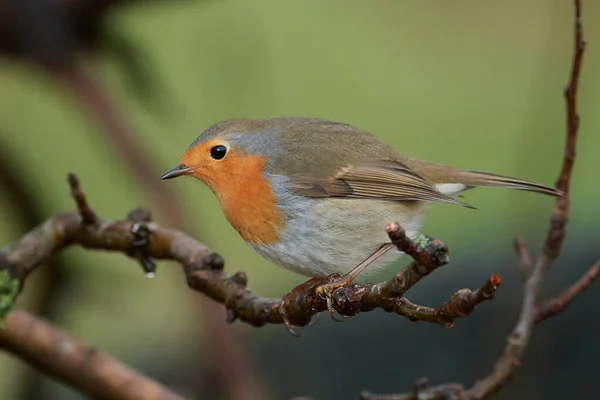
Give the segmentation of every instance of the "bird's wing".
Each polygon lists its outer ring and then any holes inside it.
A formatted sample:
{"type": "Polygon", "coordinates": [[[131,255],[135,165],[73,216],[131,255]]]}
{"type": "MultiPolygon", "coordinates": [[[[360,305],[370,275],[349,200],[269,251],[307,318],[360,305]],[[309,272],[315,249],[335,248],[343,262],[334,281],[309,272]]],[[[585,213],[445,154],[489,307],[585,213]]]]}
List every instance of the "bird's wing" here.
{"type": "Polygon", "coordinates": [[[363,198],[402,201],[425,201],[457,204],[471,208],[472,207],[440,192],[424,178],[400,162],[389,161],[384,164],[367,166],[343,168],[332,176],[314,177],[308,177],[296,176],[293,181],[294,190],[299,194],[309,197],[318,198],[328,197],[363,198]]]}

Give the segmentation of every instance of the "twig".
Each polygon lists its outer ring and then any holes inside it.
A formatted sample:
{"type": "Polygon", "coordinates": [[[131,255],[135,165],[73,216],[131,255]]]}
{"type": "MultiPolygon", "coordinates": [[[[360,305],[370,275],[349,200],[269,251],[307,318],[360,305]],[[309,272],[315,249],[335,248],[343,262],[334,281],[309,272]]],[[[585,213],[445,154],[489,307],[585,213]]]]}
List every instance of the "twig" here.
{"type": "Polygon", "coordinates": [[[535,322],[537,324],[564,311],[576,297],[592,285],[596,279],[600,278],[600,261],[599,261],[594,265],[582,276],[573,284],[558,295],[546,301],[542,306],[538,308],[536,315],[535,322]]]}
{"type": "Polygon", "coordinates": [[[515,239],[515,249],[520,259],[520,265],[522,272],[524,281],[526,280],[531,276],[532,270],[532,261],[530,253],[523,239],[519,237],[515,239]]]}
{"type": "Polygon", "coordinates": [[[73,94],[82,104],[103,130],[104,135],[108,138],[138,181],[151,196],[155,203],[171,225],[178,229],[190,230],[190,226],[180,212],[179,201],[174,192],[161,186],[158,178],[161,173],[152,160],[145,142],[137,139],[135,134],[128,126],[125,119],[101,84],[78,63],[74,62],[51,71],[73,94]]]}
{"type": "Polygon", "coordinates": [[[454,293],[449,300],[437,309],[416,305],[405,298],[398,299],[398,304],[402,306],[396,312],[407,317],[412,320],[426,321],[440,324],[446,328],[452,328],[454,324],[454,319],[467,316],[474,311],[478,304],[484,301],[493,299],[496,291],[501,282],[500,275],[493,275],[478,289],[474,291],[467,289],[462,289],[454,293]]]}
{"type": "Polygon", "coordinates": [[[566,142],[561,171],[556,183],[556,188],[564,192],[564,196],[557,197],[556,204],[551,220],[547,238],[543,248],[543,258],[542,262],[547,270],[560,253],[565,235],[569,214],[569,189],[576,152],[576,143],[580,120],[576,107],[577,93],[582,61],[586,43],[584,39],[581,18],[581,0],[573,0],[575,9],[575,20],[574,53],[569,83],[564,93],[567,112],[567,129],[566,142]]]}
{"type": "MultiPolygon", "coordinates": [[[[360,311],[368,311],[370,304],[389,312],[393,312],[406,317],[413,321],[425,321],[439,324],[449,329],[454,326],[454,319],[466,316],[473,312],[478,304],[493,298],[501,280],[500,275],[493,275],[478,290],[464,289],[459,290],[452,295],[449,300],[437,309],[414,304],[404,297],[405,293],[423,278],[439,267],[449,263],[448,248],[444,243],[425,235],[421,235],[414,241],[407,237],[404,231],[396,222],[387,226],[387,231],[392,243],[396,244],[398,249],[413,257],[414,261],[388,281],[376,285],[368,284],[363,286],[363,290],[367,290],[369,294],[362,297],[360,304],[360,311]]],[[[343,309],[342,314],[347,315],[352,315],[348,310],[349,304],[343,303],[334,303],[336,310],[343,309]]]]}
{"type": "Polygon", "coordinates": [[[405,232],[398,223],[393,223],[388,225],[386,229],[392,243],[396,245],[398,249],[409,255],[418,263],[432,270],[449,262],[449,257],[448,248],[442,242],[424,235],[421,235],[415,242],[406,236],[405,232]]]}
{"type": "MultiPolygon", "coordinates": [[[[48,220],[30,232],[17,242],[0,252],[0,272],[6,271],[22,285],[27,276],[45,260],[69,245],[78,244],[87,248],[120,251],[133,257],[142,263],[145,272],[152,272],[154,259],[170,259],[178,261],[183,267],[190,287],[225,305],[231,322],[238,319],[255,326],[284,322],[278,308],[280,304],[279,299],[267,299],[259,297],[247,288],[247,276],[241,271],[229,277],[223,270],[224,260],[194,239],[181,231],[163,228],[149,221],[149,213],[140,210],[130,213],[127,219],[109,223],[96,216],[87,203],[76,178],[72,174],[69,179],[73,196],[77,200],[78,211],[61,214],[48,220]]],[[[470,314],[479,303],[492,298],[501,279],[495,275],[481,287],[473,292],[469,289],[458,290],[439,310],[409,303],[403,296],[410,288],[435,269],[447,261],[447,247],[441,242],[423,235],[415,241],[407,238],[397,224],[392,224],[388,229],[391,237],[402,244],[402,249],[412,248],[424,264],[414,261],[389,280],[378,284],[352,285],[335,290],[333,297],[334,306],[341,315],[351,316],[378,308],[417,320],[437,323],[447,327],[452,327],[454,319],[470,314]]],[[[298,326],[307,325],[314,315],[327,309],[327,301],[315,292],[315,286],[311,286],[293,296],[286,310],[286,316],[291,323],[298,326]]]]}
{"type": "Polygon", "coordinates": [[[97,223],[98,221],[97,217],[94,211],[88,206],[84,193],[80,190],[79,183],[78,179],[75,174],[69,172],[68,178],[68,182],[71,189],[71,195],[75,201],[77,206],[78,211],[82,219],[83,225],[92,225],[97,223]]]}
{"type": "Polygon", "coordinates": [[[0,332],[0,347],[18,356],[42,372],[66,383],[93,398],[109,400],[184,400],[183,397],[169,390],[152,380],[129,368],[113,358],[96,349],[90,347],[61,331],[23,311],[12,311],[5,320],[5,326],[0,332]]]}

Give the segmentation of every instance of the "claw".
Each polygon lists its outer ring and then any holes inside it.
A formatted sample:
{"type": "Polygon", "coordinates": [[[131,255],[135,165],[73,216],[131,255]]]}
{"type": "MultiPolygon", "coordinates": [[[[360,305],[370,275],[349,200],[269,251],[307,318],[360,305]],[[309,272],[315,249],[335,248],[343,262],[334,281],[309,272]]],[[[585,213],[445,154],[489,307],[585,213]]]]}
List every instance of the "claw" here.
{"type": "MultiPolygon", "coordinates": [[[[289,333],[297,338],[303,336],[295,331],[295,325],[291,324],[285,312],[286,308],[290,305],[291,301],[298,295],[314,287],[317,294],[327,299],[327,303],[330,316],[335,320],[334,315],[339,315],[335,310],[333,306],[332,295],[333,291],[339,287],[350,284],[337,274],[334,274],[329,276],[312,278],[308,281],[301,284],[285,295],[281,301],[277,305],[279,314],[289,333]]],[[[318,313],[313,316],[307,326],[313,326],[317,321],[319,317],[318,313]]]]}
{"type": "Polygon", "coordinates": [[[345,275],[341,276],[334,274],[327,277],[328,283],[316,287],[315,292],[322,297],[325,297],[327,303],[327,307],[330,317],[336,321],[340,322],[349,317],[339,314],[335,309],[333,305],[333,294],[336,289],[346,286],[351,285],[354,280],[365,268],[385,254],[396,247],[393,243],[387,243],[381,246],[362,262],[345,275]],[[333,316],[340,315],[342,319],[338,319],[333,316]]]}
{"type": "Polygon", "coordinates": [[[320,286],[315,289],[316,293],[320,295],[326,299],[328,312],[330,317],[337,322],[342,322],[346,320],[350,316],[346,316],[339,314],[333,305],[333,294],[335,290],[339,288],[347,285],[351,283],[344,280],[342,281],[336,282],[329,284],[320,286]]]}
{"type": "Polygon", "coordinates": [[[281,317],[283,322],[287,329],[290,334],[295,337],[302,337],[302,335],[296,332],[295,329],[295,325],[290,323],[286,313],[285,314],[286,299],[284,299],[278,303],[278,311],[281,317]]]}

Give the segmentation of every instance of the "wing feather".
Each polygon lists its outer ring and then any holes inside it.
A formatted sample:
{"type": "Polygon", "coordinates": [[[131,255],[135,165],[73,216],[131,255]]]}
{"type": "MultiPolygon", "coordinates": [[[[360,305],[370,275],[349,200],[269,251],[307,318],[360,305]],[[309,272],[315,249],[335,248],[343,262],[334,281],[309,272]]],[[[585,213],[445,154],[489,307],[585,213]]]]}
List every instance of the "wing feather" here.
{"type": "Polygon", "coordinates": [[[294,181],[294,188],[298,193],[308,197],[335,197],[358,198],[369,198],[399,201],[425,201],[458,204],[466,207],[473,208],[469,205],[459,201],[438,191],[433,185],[405,165],[395,162],[389,162],[384,165],[379,165],[359,167],[349,167],[341,169],[330,179],[321,179],[299,178],[294,181]]]}

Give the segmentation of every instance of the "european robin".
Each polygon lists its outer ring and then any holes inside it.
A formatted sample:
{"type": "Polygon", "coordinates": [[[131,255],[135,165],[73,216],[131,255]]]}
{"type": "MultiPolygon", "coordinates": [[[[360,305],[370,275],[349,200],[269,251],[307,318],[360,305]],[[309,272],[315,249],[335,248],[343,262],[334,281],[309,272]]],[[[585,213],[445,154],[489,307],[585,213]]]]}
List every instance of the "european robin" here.
{"type": "Polygon", "coordinates": [[[385,229],[387,223],[398,222],[412,239],[417,235],[429,206],[434,202],[455,204],[473,208],[455,198],[462,191],[479,186],[525,190],[555,196],[562,195],[556,189],[521,179],[485,172],[467,170],[431,163],[404,155],[366,131],[348,124],[321,119],[297,117],[281,117],[265,119],[230,119],[213,125],[195,139],[184,154],[179,165],[163,175],[161,180],[190,175],[207,184],[217,197],[227,219],[245,241],[264,257],[279,266],[309,277],[324,277],[334,274],[342,277],[321,287],[320,291],[330,295],[334,289],[350,283],[362,272],[372,272],[394,261],[402,254],[390,242],[385,229]]]}

